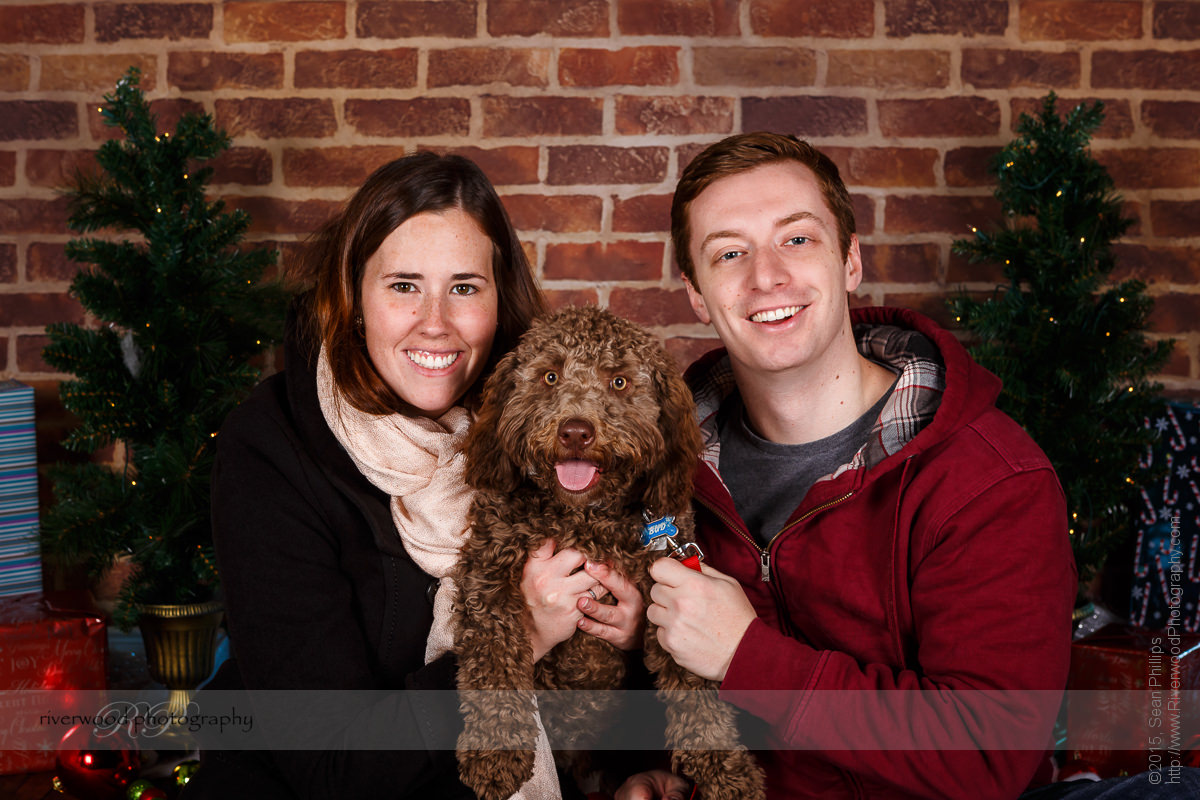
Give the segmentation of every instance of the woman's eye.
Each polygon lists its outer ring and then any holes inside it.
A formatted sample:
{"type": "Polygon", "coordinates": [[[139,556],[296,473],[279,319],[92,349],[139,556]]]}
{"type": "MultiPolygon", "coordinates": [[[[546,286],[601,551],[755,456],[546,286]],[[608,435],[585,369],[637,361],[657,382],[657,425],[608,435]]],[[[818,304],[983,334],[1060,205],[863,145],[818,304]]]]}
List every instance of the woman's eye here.
{"type": "Polygon", "coordinates": [[[616,376],[611,380],[610,384],[615,391],[622,391],[628,387],[628,380],[622,376],[616,376]]]}
{"type": "Polygon", "coordinates": [[[469,284],[460,284],[452,287],[451,292],[458,295],[467,296],[474,294],[478,291],[477,287],[469,284]]]}
{"type": "Polygon", "coordinates": [[[548,371],[543,375],[543,380],[546,384],[551,386],[555,385],[558,381],[559,377],[556,372],[552,371],[548,371]]]}
{"type": "Polygon", "coordinates": [[[402,281],[391,284],[389,288],[398,293],[410,293],[416,290],[415,285],[409,282],[402,281]]]}

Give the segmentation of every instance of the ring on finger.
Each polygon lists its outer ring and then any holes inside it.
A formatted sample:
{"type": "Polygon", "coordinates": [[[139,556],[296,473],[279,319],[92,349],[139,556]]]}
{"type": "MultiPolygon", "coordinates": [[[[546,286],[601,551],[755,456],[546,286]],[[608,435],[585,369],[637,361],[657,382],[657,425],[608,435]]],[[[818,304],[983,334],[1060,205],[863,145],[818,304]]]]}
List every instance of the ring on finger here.
{"type": "Polygon", "coordinates": [[[598,597],[594,590],[594,587],[587,589],[587,593],[591,596],[591,598],[598,601],[598,597]]]}

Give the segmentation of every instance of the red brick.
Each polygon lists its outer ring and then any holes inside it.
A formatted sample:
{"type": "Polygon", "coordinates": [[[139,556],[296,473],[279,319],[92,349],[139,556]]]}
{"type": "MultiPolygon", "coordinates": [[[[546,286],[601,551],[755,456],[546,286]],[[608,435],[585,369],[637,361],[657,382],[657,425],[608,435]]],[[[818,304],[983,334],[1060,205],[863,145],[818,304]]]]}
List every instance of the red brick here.
{"type": "Polygon", "coordinates": [[[555,289],[551,288],[544,290],[547,302],[551,310],[559,310],[563,308],[575,306],[599,305],[599,296],[597,291],[593,289],[555,289]]]}
{"type": "Polygon", "coordinates": [[[1157,200],[1150,203],[1150,219],[1154,235],[1161,237],[1196,237],[1196,231],[1200,230],[1200,201],[1157,200]]]}
{"type": "Polygon", "coordinates": [[[338,202],[323,200],[312,200],[296,201],[273,197],[243,197],[225,197],[230,209],[239,208],[250,214],[252,220],[249,232],[253,234],[309,234],[334,215],[341,206],[338,202]]]}
{"type": "Polygon", "coordinates": [[[938,34],[972,36],[999,36],[1004,34],[1008,25],[1009,0],[936,0],[885,0],[885,26],[888,37],[903,37],[926,34],[938,34]]]}
{"type": "Polygon", "coordinates": [[[950,233],[960,238],[969,235],[972,226],[986,227],[1001,216],[1000,204],[992,197],[926,195],[888,196],[885,208],[885,232],[896,234],[921,233],[950,233]]]}
{"type": "Polygon", "coordinates": [[[572,233],[600,231],[602,221],[602,202],[599,197],[583,195],[569,196],[535,194],[537,195],[505,195],[503,202],[517,231],[546,231],[562,233],[572,233]]]}
{"type": "Polygon", "coordinates": [[[1190,377],[1192,372],[1191,367],[1192,360],[1189,352],[1190,346],[1185,342],[1177,340],[1171,350],[1170,358],[1163,368],[1160,374],[1185,377],[1190,377]]]}
{"type": "Polygon", "coordinates": [[[874,35],[874,0],[826,0],[820,3],[799,3],[794,0],[750,0],[750,17],[751,29],[754,34],[766,37],[790,37],[803,38],[820,37],[843,38],[866,38],[874,35]]]}
{"type": "Polygon", "coordinates": [[[499,83],[515,86],[529,86],[543,88],[549,86],[549,71],[550,49],[540,48],[472,47],[447,50],[430,50],[429,55],[427,86],[434,87],[463,85],[472,86],[499,83]]]}
{"type": "Polygon", "coordinates": [[[642,194],[627,198],[613,198],[614,207],[612,221],[612,231],[617,232],[666,232],[670,230],[670,209],[672,198],[671,194],[659,195],[642,194]]]}
{"type": "Polygon", "coordinates": [[[739,32],[737,0],[617,0],[618,28],[622,35],[723,36],[737,36],[739,32]]]}
{"type": "Polygon", "coordinates": [[[160,132],[172,132],[176,130],[179,122],[185,114],[201,114],[206,113],[204,106],[198,102],[183,98],[167,98],[159,100],[151,101],[151,112],[157,119],[157,127],[160,132]]]}
{"type": "Polygon", "coordinates": [[[875,210],[876,206],[875,199],[869,196],[855,193],[851,193],[851,200],[853,207],[858,237],[869,236],[875,232],[875,210]]]}
{"type": "Polygon", "coordinates": [[[1057,41],[1083,41],[1136,39],[1142,36],[1142,0],[1089,0],[1085,2],[1063,2],[1059,0],[1024,0],[1019,5],[1019,27],[1021,38],[1026,41],[1050,40],[1057,41]]]}
{"type": "Polygon", "coordinates": [[[1153,19],[1152,26],[1154,38],[1161,39],[1194,40],[1200,39],[1200,5],[1193,0],[1176,0],[1171,2],[1155,2],[1152,9],[1153,19]]]}
{"type": "Polygon", "coordinates": [[[946,184],[952,187],[968,187],[995,186],[996,176],[990,171],[993,160],[1000,151],[1000,147],[961,147],[946,151],[944,169],[946,184]]]}
{"type": "Polygon", "coordinates": [[[912,309],[929,317],[944,328],[954,330],[957,326],[947,305],[950,296],[942,293],[913,293],[885,293],[882,304],[886,306],[912,309]]]}
{"type": "Polygon", "coordinates": [[[42,91],[86,91],[98,94],[111,91],[130,66],[137,66],[141,71],[140,87],[148,93],[156,88],[156,56],[124,53],[117,54],[59,55],[45,55],[41,57],[42,68],[38,86],[42,91]]]}
{"type": "Polygon", "coordinates": [[[1200,323],[1200,294],[1172,292],[1172,293],[1156,296],[1154,310],[1148,321],[1148,330],[1159,333],[1174,334],[1198,330],[1198,323],[1200,323]]]}
{"type": "Polygon", "coordinates": [[[47,293],[27,292],[23,293],[0,294],[0,327],[33,326],[44,326],[54,322],[67,322],[82,323],[84,318],[84,310],[76,300],[62,293],[47,293]]]}
{"type": "Polygon", "coordinates": [[[10,186],[15,183],[16,173],[16,153],[12,151],[0,151],[0,186],[10,186]]]}
{"type": "Polygon", "coordinates": [[[42,353],[50,341],[49,336],[42,334],[21,335],[16,338],[16,347],[17,369],[22,372],[36,373],[41,372],[55,372],[56,370],[50,366],[43,360],[42,353]]]}
{"type": "Polygon", "coordinates": [[[410,88],[417,84],[418,52],[414,47],[376,51],[356,50],[321,51],[301,51],[296,54],[294,84],[298,88],[410,88]]]}
{"type": "Polygon", "coordinates": [[[46,282],[69,283],[74,279],[81,265],[67,257],[63,243],[33,242],[26,251],[26,278],[32,282],[46,282]]]}
{"type": "Polygon", "coordinates": [[[13,53],[0,53],[0,91],[13,92],[25,91],[29,88],[31,75],[29,57],[13,53]]]}
{"type": "Polygon", "coordinates": [[[910,89],[943,88],[949,86],[950,68],[950,53],[946,51],[930,50],[835,50],[828,52],[828,66],[826,83],[831,86],[867,87],[882,89],[910,89]]]}
{"type": "Polygon", "coordinates": [[[729,47],[694,47],[693,52],[693,76],[698,85],[710,85],[755,87],[770,86],[811,86],[816,82],[817,66],[816,53],[811,49],[787,47],[729,47]]]}
{"type": "Polygon", "coordinates": [[[679,79],[678,57],[679,47],[632,47],[616,50],[563,48],[559,55],[559,81],[563,87],[594,87],[614,85],[646,85],[667,86],[676,84],[679,79]]]}
{"type": "Polygon", "coordinates": [[[75,183],[77,174],[94,174],[97,170],[93,150],[58,150],[34,149],[27,152],[26,165],[26,176],[31,186],[58,188],[75,183]]]}
{"type": "Polygon", "coordinates": [[[962,80],[967,87],[976,89],[993,88],[1005,89],[1023,87],[1061,89],[1078,87],[1080,83],[1081,67],[1079,54],[1070,52],[1062,53],[1037,52],[1006,49],[964,49],[962,55],[962,80]]]}
{"type": "Polygon", "coordinates": [[[213,27],[213,5],[209,3],[112,3],[94,5],[96,41],[106,43],[129,39],[167,39],[173,41],[196,38],[207,39],[213,27]]]}
{"type": "Polygon", "coordinates": [[[1151,246],[1127,244],[1116,244],[1113,249],[1117,265],[1112,274],[1113,281],[1136,279],[1149,283],[1194,284],[1200,281],[1200,251],[1192,247],[1151,246]]]}
{"type": "Polygon", "coordinates": [[[664,135],[723,134],[732,133],[735,107],[733,98],[681,96],[651,97],[636,96],[619,96],[616,100],[616,131],[625,135],[651,134],[664,135]]]}
{"type": "Polygon", "coordinates": [[[487,7],[487,30],[493,36],[530,36],[545,35],[563,37],[605,37],[609,35],[609,0],[489,0],[487,7]]]}
{"type": "Polygon", "coordinates": [[[935,167],[939,157],[938,150],[922,148],[879,147],[875,148],[848,148],[828,147],[822,149],[838,166],[843,179],[849,185],[858,185],[878,187],[915,187],[936,185],[935,167]]]}
{"type": "Polygon", "coordinates": [[[742,99],[743,131],[770,130],[793,134],[802,137],[845,136],[867,134],[867,105],[865,99],[853,97],[790,96],[786,97],[747,97],[742,99]]]}
{"type": "Polygon", "coordinates": [[[1141,105],[1142,120],[1154,135],[1165,138],[1200,139],[1200,102],[1143,100],[1141,105]]]}
{"type": "Polygon", "coordinates": [[[358,187],[378,167],[404,155],[406,149],[401,146],[382,146],[366,147],[353,147],[303,148],[284,148],[282,160],[284,186],[343,186],[358,187]]]}
{"type": "Polygon", "coordinates": [[[43,200],[24,198],[0,198],[0,230],[8,234],[33,233],[57,234],[65,232],[68,215],[66,197],[60,197],[53,200],[43,200]]]}
{"type": "Polygon", "coordinates": [[[222,128],[231,136],[253,135],[263,138],[310,138],[330,136],[336,131],[337,121],[332,102],[328,99],[306,98],[247,98],[231,100],[215,100],[215,114],[217,125],[222,128]]]}
{"type": "Polygon", "coordinates": [[[458,98],[435,98],[419,97],[411,100],[382,100],[350,99],[346,101],[345,120],[362,135],[371,136],[401,137],[447,135],[467,135],[471,116],[469,100],[458,98]]]}
{"type": "Polygon", "coordinates": [[[476,12],[477,0],[403,0],[399,2],[360,2],[357,7],[356,33],[359,38],[401,39],[419,37],[467,38],[474,36],[477,29],[476,12]]]}
{"type": "Polygon", "coordinates": [[[550,148],[548,171],[546,181],[547,185],[561,185],[584,184],[590,185],[659,183],[666,178],[670,152],[667,147],[631,147],[627,148],[604,146],[578,145],[550,148]]]}
{"type": "Polygon", "coordinates": [[[85,34],[85,5],[77,3],[61,3],[48,5],[18,5],[0,6],[0,43],[68,44],[83,42],[85,34]]]}
{"type": "MultiPolygon", "coordinates": [[[[1056,107],[1060,116],[1064,116],[1075,107],[1081,104],[1090,105],[1099,99],[1103,102],[1104,120],[1093,136],[1098,139],[1117,139],[1130,137],[1134,131],[1134,124],[1130,102],[1124,99],[1098,98],[1060,98],[1056,107]]],[[[1012,117],[1012,131],[1016,131],[1018,123],[1022,114],[1036,117],[1040,115],[1043,101],[1039,98],[1018,98],[1011,101],[1012,117]]]]}
{"type": "Polygon", "coordinates": [[[249,186],[269,185],[273,179],[273,162],[271,153],[265,149],[253,147],[231,147],[216,158],[212,163],[214,170],[212,181],[215,184],[237,184],[249,186]]]}
{"type": "Polygon", "coordinates": [[[485,96],[482,101],[483,117],[483,132],[486,137],[514,137],[580,135],[597,135],[602,134],[603,100],[599,98],[581,97],[511,97],[485,96]]]}
{"type": "Polygon", "coordinates": [[[940,248],[935,244],[869,245],[864,243],[862,250],[865,280],[875,283],[932,283],[938,281],[939,275],[940,248]]]}
{"type": "Polygon", "coordinates": [[[881,133],[886,137],[955,137],[996,135],[1000,130],[1000,109],[996,101],[978,97],[954,97],[922,100],[878,100],[879,124],[881,133]]]}
{"type": "Polygon", "coordinates": [[[7,243],[0,243],[0,283],[14,283],[17,278],[17,248],[15,244],[7,243]]]}
{"type": "Polygon", "coordinates": [[[1133,51],[1097,51],[1092,58],[1092,85],[1096,87],[1179,91],[1200,89],[1200,50],[1165,52],[1146,50],[1133,51]]]}
{"type": "Polygon", "coordinates": [[[581,244],[571,243],[547,245],[543,273],[546,280],[571,279],[594,281],[616,281],[659,280],[662,276],[664,244],[656,242],[619,241],[615,242],[581,244]]]}
{"type": "Polygon", "coordinates": [[[207,91],[223,89],[259,89],[280,88],[283,83],[283,56],[279,53],[258,54],[190,51],[170,52],[168,63],[168,83],[184,91],[207,91]]]}
{"type": "Polygon", "coordinates": [[[459,147],[453,148],[423,147],[418,149],[445,154],[457,154],[476,162],[495,186],[534,184],[538,183],[539,150],[536,146],[532,147],[512,146],[486,149],[474,147],[459,147]]]}
{"type": "Polygon", "coordinates": [[[714,335],[706,338],[696,337],[668,337],[663,344],[680,369],[684,370],[702,356],[721,346],[720,339],[714,335]]]}
{"type": "Polygon", "coordinates": [[[689,303],[684,289],[667,289],[657,288],[635,289],[624,287],[616,287],[611,291],[608,307],[615,313],[646,326],[664,326],[676,324],[694,324],[698,321],[689,303]]]}
{"type": "Polygon", "coordinates": [[[1008,283],[1002,265],[996,262],[980,262],[972,263],[966,258],[952,252],[948,261],[945,283],[950,286],[958,286],[963,284],[978,283],[997,285],[1008,283]]]}
{"type": "Polygon", "coordinates": [[[225,2],[224,7],[224,40],[229,43],[325,40],[345,38],[345,2],[225,2]]]}
{"type": "Polygon", "coordinates": [[[1200,149],[1176,148],[1128,148],[1124,149],[1099,149],[1092,152],[1096,158],[1109,172],[1118,188],[1123,190],[1137,188],[1146,189],[1187,188],[1200,186],[1200,149]]]}

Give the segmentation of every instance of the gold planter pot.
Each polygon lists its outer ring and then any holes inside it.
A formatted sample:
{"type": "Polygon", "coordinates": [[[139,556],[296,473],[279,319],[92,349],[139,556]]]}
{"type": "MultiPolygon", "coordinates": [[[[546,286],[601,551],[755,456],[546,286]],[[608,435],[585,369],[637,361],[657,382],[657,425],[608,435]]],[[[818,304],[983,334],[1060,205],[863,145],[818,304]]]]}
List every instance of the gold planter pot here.
{"type": "Polygon", "coordinates": [[[187,715],[191,697],[196,688],[212,672],[218,631],[223,615],[223,606],[217,602],[211,602],[180,605],[139,605],[139,625],[145,647],[149,671],[152,678],[166,686],[169,691],[168,710],[174,719],[181,719],[187,715]]]}

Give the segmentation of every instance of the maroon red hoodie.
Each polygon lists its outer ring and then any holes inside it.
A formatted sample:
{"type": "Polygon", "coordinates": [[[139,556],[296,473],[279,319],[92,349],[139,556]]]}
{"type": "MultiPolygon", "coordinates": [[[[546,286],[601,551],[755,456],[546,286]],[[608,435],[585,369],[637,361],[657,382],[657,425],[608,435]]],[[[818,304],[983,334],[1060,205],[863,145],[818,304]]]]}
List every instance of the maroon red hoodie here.
{"type": "Polygon", "coordinates": [[[1020,794],[1043,759],[1067,675],[1076,574],[1069,543],[1064,496],[1049,461],[1024,431],[994,405],[1001,383],[973,361],[955,338],[918,313],[899,309],[873,308],[851,312],[860,351],[902,373],[869,441],[850,462],[800,496],[785,528],[762,549],[746,530],[721,479],[714,417],[721,398],[734,387],[723,351],[708,355],[688,370],[708,442],[696,480],[698,534],[710,565],[739,579],[759,614],[738,647],[721,688],[721,696],[769,725],[767,749],[761,752],[771,798],[926,797],[1012,798],[1020,794]]]}

